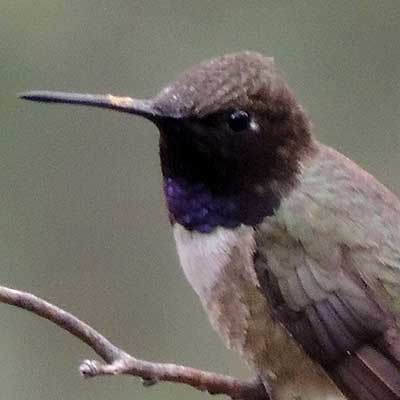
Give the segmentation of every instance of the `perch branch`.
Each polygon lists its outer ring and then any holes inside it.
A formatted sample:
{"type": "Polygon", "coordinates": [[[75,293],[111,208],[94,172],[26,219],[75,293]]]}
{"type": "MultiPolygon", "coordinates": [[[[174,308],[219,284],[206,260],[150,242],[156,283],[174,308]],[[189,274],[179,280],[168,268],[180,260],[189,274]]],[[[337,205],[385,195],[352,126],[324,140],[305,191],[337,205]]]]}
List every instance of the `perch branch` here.
{"type": "Polygon", "coordinates": [[[188,385],[198,390],[206,391],[212,394],[223,394],[228,396],[232,399],[255,400],[268,400],[269,398],[263,384],[259,380],[249,381],[241,381],[230,376],[200,370],[180,365],[152,362],[138,359],[125,352],[113,344],[93,328],[76,317],[56,306],[38,297],[26,292],[0,286],[0,302],[8,304],[27,310],[52,322],[72,334],[92,348],[105,362],[105,364],[91,360],[85,360],[80,367],[81,374],[87,378],[104,375],[117,375],[124,374],[142,378],[146,387],[158,382],[174,382],[188,385]]]}

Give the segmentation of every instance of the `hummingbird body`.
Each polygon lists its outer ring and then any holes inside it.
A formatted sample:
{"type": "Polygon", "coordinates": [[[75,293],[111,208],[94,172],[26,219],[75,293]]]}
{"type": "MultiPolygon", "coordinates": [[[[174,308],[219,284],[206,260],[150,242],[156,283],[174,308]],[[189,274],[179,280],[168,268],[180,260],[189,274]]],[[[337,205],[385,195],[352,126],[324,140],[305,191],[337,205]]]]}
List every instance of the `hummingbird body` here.
{"type": "MultiPolygon", "coordinates": [[[[379,259],[385,258],[384,238],[368,228],[372,219],[381,229],[392,221],[400,209],[397,199],[371,176],[365,173],[359,176],[359,167],[333,150],[318,143],[318,152],[302,166],[302,176],[299,184],[284,201],[274,215],[268,216],[256,227],[219,228],[208,234],[191,231],[178,224],[174,225],[174,234],[181,263],[187,278],[200,298],[213,326],[223,338],[227,346],[240,353],[250,366],[266,379],[266,384],[272,388],[273,399],[345,399],[321,365],[337,362],[343,354],[359,348],[367,338],[375,339],[395,324],[395,320],[376,303],[370,300],[367,293],[354,283],[346,271],[346,262],[363,265],[363,258],[375,257],[375,278],[389,287],[396,282],[396,275],[384,277],[379,268],[379,259]],[[377,200],[395,207],[393,215],[377,215],[376,207],[371,207],[370,200],[377,200]],[[356,204],[357,215],[342,215],[338,220],[338,211],[349,209],[341,201],[356,204]],[[340,243],[346,243],[359,250],[349,255],[340,243]],[[352,198],[337,196],[341,192],[346,193],[350,188],[353,194],[352,198]],[[288,313],[293,313],[297,328],[290,324],[288,313]],[[354,311],[358,313],[360,321],[354,319],[354,311]]],[[[342,374],[352,368],[344,366],[342,374]]],[[[394,240],[400,237],[392,232],[394,240]]],[[[396,241],[390,245],[400,247],[396,241]]]]}
{"type": "Polygon", "coordinates": [[[205,235],[185,230],[182,226],[175,226],[174,231],[179,257],[186,276],[192,286],[199,296],[213,326],[223,339],[227,347],[239,353],[253,370],[262,378],[273,399],[280,400],[293,398],[338,400],[344,397],[319,365],[315,364],[293,340],[291,335],[279,321],[275,319],[271,305],[267,302],[259,287],[259,281],[254,269],[253,261],[256,248],[253,228],[240,227],[233,230],[218,228],[215,232],[205,235]]]}
{"type": "Polygon", "coordinates": [[[21,97],[31,100],[89,105],[117,110],[143,116],[156,124],[160,131],[160,156],[166,202],[180,260],[185,274],[201,301],[213,326],[223,338],[227,346],[237,351],[262,380],[273,400],[400,400],[400,340],[398,319],[400,309],[400,202],[391,192],[349,159],[318,142],[312,135],[309,120],[271,59],[254,52],[241,52],[210,60],[192,68],[150,100],[49,92],[30,92],[21,97]]]}

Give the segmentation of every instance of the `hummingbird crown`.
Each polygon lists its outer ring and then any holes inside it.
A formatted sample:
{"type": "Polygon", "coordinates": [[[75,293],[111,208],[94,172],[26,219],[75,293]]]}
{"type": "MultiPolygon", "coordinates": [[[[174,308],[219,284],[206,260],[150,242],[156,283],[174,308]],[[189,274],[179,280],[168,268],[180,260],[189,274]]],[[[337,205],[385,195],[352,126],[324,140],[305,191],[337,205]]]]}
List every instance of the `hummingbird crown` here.
{"type": "Polygon", "coordinates": [[[155,107],[160,110],[162,114],[179,118],[188,117],[201,117],[228,109],[239,109],[252,107],[254,111],[263,111],[271,113],[282,112],[279,107],[284,108],[287,103],[293,103],[292,95],[283,77],[276,67],[273,58],[264,56],[256,52],[245,51],[238,53],[228,54],[221,57],[206,61],[195,66],[186,71],[175,81],[162,90],[159,95],[155,97],[154,102],[155,107]]]}

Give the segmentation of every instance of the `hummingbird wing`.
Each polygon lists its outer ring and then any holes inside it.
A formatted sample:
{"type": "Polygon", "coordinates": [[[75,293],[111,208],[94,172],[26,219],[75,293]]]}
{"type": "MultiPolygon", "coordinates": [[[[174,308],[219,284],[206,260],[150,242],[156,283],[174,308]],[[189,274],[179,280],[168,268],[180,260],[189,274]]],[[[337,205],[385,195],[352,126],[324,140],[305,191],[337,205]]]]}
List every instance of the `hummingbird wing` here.
{"type": "Polygon", "coordinates": [[[397,320],[400,313],[400,202],[391,192],[346,157],[327,147],[320,145],[319,155],[305,166],[300,184],[282,203],[275,217],[267,219],[257,230],[256,241],[255,269],[262,289],[271,307],[275,318],[280,321],[313,360],[318,362],[350,400],[400,400],[400,338],[397,320]]]}

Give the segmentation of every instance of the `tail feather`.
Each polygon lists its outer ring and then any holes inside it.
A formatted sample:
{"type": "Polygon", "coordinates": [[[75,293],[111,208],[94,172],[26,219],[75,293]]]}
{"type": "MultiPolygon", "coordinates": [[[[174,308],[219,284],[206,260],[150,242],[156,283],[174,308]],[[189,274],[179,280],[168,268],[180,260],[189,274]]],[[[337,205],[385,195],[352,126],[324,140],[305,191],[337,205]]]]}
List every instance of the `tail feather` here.
{"type": "Polygon", "coordinates": [[[377,340],[376,343],[377,348],[390,360],[391,360],[394,365],[396,365],[400,372],[400,336],[398,331],[397,326],[388,329],[384,336],[377,340]]]}
{"type": "Polygon", "coordinates": [[[392,361],[397,359],[391,352],[389,356],[387,355],[388,346],[383,352],[379,347],[375,347],[367,345],[363,347],[332,367],[331,375],[333,379],[349,400],[400,400],[400,368],[392,361]]]}
{"type": "MultiPolygon", "coordinates": [[[[288,304],[279,281],[264,259],[260,258],[261,262],[256,262],[255,267],[260,283],[276,317],[285,327],[310,357],[321,366],[332,380],[344,394],[348,400],[400,400],[400,330],[393,315],[383,309],[367,291],[363,297],[347,289],[326,293],[326,297],[295,310],[288,304]]],[[[354,278],[360,289],[366,285],[356,277],[348,276],[349,282],[354,278]]],[[[290,293],[286,295],[293,301],[297,295],[291,297],[290,293]]]]}

